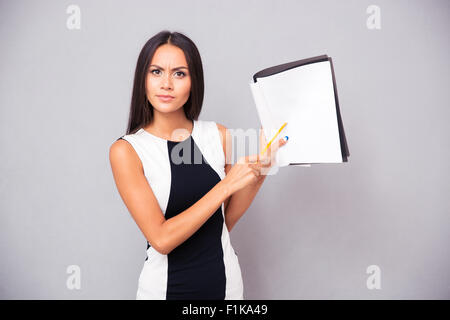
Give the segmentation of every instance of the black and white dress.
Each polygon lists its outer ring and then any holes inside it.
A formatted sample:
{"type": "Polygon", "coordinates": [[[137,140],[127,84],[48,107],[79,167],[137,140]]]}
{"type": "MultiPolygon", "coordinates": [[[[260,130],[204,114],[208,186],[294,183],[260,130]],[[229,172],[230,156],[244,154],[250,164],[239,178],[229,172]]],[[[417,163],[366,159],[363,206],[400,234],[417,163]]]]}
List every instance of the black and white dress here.
{"type": "MultiPolygon", "coordinates": [[[[147,241],[147,256],[139,277],[136,299],[243,299],[243,282],[238,258],[231,244],[224,217],[224,205],[223,202],[216,212],[188,239],[166,255],[159,253],[147,241]]],[[[219,129],[214,121],[193,120],[193,129],[191,135],[183,141],[177,142],[160,138],[141,128],[133,134],[125,135],[119,138],[128,141],[133,147],[142,162],[145,176],[155,195],[166,219],[176,216],[194,204],[213,188],[220,181],[225,178],[225,159],[219,129]]]]}

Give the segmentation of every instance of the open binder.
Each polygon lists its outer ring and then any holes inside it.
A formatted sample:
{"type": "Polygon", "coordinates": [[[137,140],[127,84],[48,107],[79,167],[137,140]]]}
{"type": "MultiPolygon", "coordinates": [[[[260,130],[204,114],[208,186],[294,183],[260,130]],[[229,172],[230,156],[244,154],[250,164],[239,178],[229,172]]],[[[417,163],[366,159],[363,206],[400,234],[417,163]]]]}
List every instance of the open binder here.
{"type": "Polygon", "coordinates": [[[278,150],[276,156],[276,162],[278,166],[297,165],[308,166],[319,163],[338,163],[347,162],[350,155],[344,131],[339,104],[332,59],[326,55],[314,57],[291,62],[267,68],[255,73],[249,83],[266,140],[270,140],[284,123],[288,123],[276,140],[284,136],[289,136],[289,142],[278,150]]]}

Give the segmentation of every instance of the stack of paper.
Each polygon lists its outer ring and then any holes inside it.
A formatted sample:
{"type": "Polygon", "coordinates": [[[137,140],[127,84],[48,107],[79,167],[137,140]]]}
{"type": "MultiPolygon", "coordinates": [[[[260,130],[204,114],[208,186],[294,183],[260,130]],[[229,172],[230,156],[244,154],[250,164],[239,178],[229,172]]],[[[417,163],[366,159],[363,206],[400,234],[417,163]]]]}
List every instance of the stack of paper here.
{"type": "Polygon", "coordinates": [[[286,126],[274,141],[287,135],[289,139],[288,143],[277,151],[276,159],[277,165],[281,167],[289,165],[308,165],[318,163],[336,163],[347,162],[349,153],[340,112],[332,60],[327,54],[315,57],[296,61],[264,69],[254,74],[253,79],[249,83],[266,140],[270,141],[282,125],[287,122],[286,126]]]}

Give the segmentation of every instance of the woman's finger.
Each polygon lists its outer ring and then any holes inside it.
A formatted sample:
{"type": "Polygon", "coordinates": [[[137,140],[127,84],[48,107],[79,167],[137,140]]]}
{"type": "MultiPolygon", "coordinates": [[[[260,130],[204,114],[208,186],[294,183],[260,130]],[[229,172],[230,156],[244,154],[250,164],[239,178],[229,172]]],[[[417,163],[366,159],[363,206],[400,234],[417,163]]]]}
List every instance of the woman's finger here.
{"type": "Polygon", "coordinates": [[[250,163],[256,163],[260,161],[259,155],[257,154],[255,155],[251,155],[247,157],[247,161],[250,163]]]}
{"type": "Polygon", "coordinates": [[[253,168],[252,169],[253,173],[254,171],[255,176],[257,176],[257,178],[260,174],[260,170],[253,168]]]}
{"type": "Polygon", "coordinates": [[[280,138],[270,145],[263,156],[262,155],[261,162],[265,165],[271,165],[274,160],[276,153],[279,149],[279,148],[283,146],[287,143],[287,139],[285,138],[280,138]]]}

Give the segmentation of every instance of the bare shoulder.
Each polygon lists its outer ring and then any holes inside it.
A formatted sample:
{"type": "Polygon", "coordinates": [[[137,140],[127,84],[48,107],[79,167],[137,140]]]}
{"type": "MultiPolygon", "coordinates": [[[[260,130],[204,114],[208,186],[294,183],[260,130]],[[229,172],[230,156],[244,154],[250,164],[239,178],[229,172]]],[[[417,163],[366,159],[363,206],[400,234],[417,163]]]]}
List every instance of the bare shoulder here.
{"type": "Polygon", "coordinates": [[[230,132],[229,132],[228,128],[223,125],[219,123],[216,123],[217,126],[219,130],[222,141],[223,146],[227,145],[226,144],[225,142],[229,143],[231,141],[224,141],[226,140],[230,140],[231,136],[230,132]]]}
{"type": "Polygon", "coordinates": [[[225,132],[225,131],[227,128],[223,125],[219,123],[216,122],[216,124],[219,129],[220,130],[225,132]]]}
{"type": "Polygon", "coordinates": [[[109,152],[109,157],[111,164],[114,168],[115,165],[126,165],[137,166],[142,169],[142,164],[139,158],[132,145],[127,141],[123,139],[119,139],[113,143],[110,147],[109,152]]]}
{"type": "Polygon", "coordinates": [[[110,146],[109,152],[110,158],[117,159],[118,159],[131,156],[134,151],[132,145],[131,147],[130,143],[123,139],[120,139],[116,141],[110,146]]]}
{"type": "Polygon", "coordinates": [[[216,124],[222,136],[222,138],[230,136],[230,135],[229,131],[227,127],[221,124],[216,122],[216,124]]]}
{"type": "Polygon", "coordinates": [[[227,127],[221,124],[216,122],[216,124],[219,130],[222,142],[222,145],[226,161],[226,165],[227,164],[231,163],[230,158],[231,158],[232,138],[230,132],[227,127]]]}

